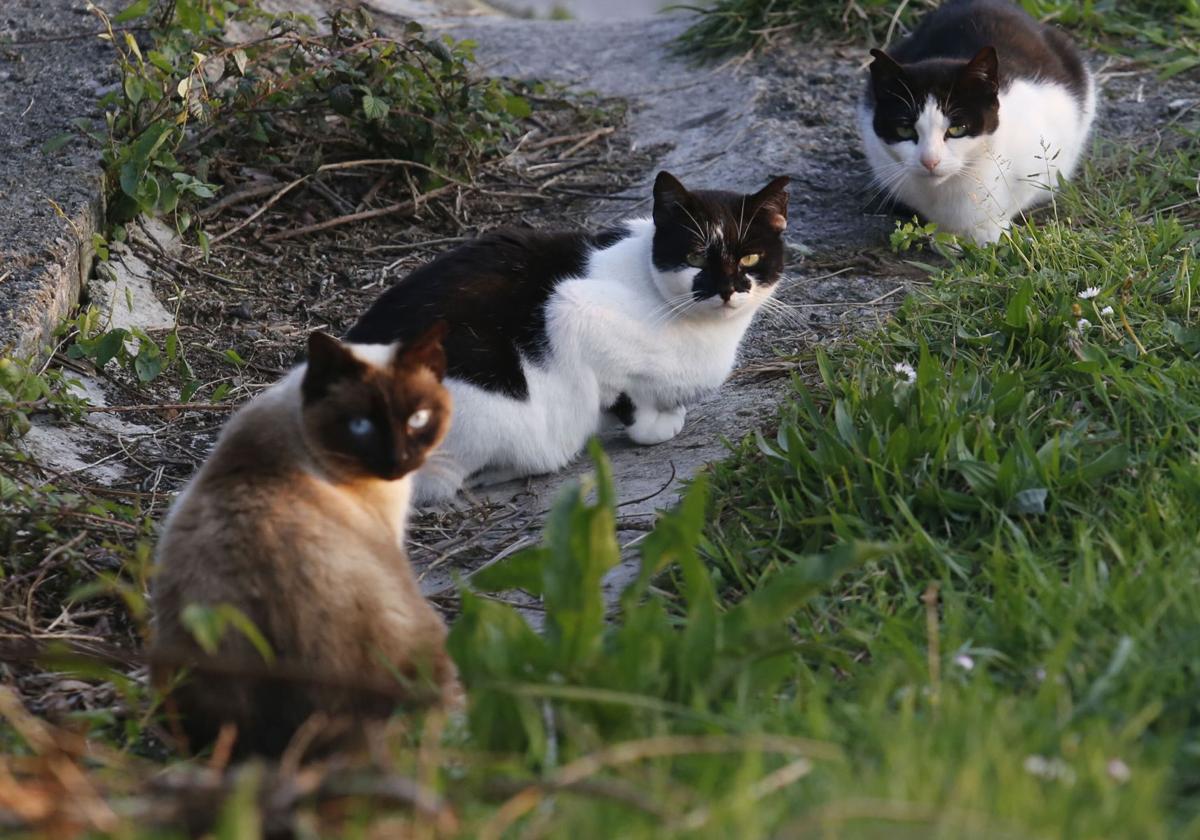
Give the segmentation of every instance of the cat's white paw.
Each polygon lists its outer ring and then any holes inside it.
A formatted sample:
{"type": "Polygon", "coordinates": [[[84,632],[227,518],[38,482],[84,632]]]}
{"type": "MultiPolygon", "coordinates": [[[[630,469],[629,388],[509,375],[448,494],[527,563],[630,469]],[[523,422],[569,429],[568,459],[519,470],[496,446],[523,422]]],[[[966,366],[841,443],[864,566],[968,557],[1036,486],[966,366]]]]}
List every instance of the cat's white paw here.
{"type": "Polygon", "coordinates": [[[641,445],[655,445],[666,441],[674,437],[682,430],[686,416],[686,408],[681,406],[668,411],[657,411],[638,405],[635,416],[635,422],[627,428],[627,434],[632,441],[641,445]]]}
{"type": "Polygon", "coordinates": [[[997,223],[989,221],[979,224],[971,231],[971,236],[977,245],[982,246],[997,243],[1005,233],[1009,231],[1011,227],[1011,223],[1007,220],[1001,223],[997,223]]]}
{"type": "Polygon", "coordinates": [[[453,501],[463,485],[462,474],[455,470],[429,470],[428,464],[414,475],[413,483],[412,504],[423,511],[445,507],[447,503],[453,501]]]}

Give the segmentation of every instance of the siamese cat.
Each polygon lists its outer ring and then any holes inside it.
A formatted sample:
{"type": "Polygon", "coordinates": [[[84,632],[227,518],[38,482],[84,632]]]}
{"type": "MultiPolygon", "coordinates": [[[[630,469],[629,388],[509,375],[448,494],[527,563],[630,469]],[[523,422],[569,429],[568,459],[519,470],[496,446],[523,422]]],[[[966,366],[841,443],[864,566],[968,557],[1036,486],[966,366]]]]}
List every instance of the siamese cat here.
{"type": "Polygon", "coordinates": [[[152,658],[155,681],[163,686],[182,668],[192,671],[171,693],[192,748],[210,742],[224,722],[237,725],[236,752],[278,755],[305,721],[317,712],[346,722],[388,717],[402,693],[453,705],[458,694],[456,671],[444,648],[444,621],[420,593],[405,552],[404,534],[412,474],[442,440],[450,421],[451,399],[441,382],[446,369],[442,324],[401,345],[348,345],[318,331],[308,338],[308,361],[238,411],[225,427],[213,452],[176,501],[165,522],[152,589],[154,616],[152,658]],[[192,624],[206,612],[225,624],[215,655],[207,656],[194,637],[192,624]]]}

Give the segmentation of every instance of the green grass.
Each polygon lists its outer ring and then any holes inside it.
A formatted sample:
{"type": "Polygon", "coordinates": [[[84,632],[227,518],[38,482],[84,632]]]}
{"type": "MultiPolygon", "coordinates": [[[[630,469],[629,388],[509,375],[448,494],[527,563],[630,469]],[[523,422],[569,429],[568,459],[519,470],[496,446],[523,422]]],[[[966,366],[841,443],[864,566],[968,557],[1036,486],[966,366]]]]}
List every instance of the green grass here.
{"type": "Polygon", "coordinates": [[[599,622],[596,579],[615,558],[609,500],[567,499],[549,524],[547,548],[515,559],[482,583],[546,593],[548,628],[536,635],[507,607],[472,599],[455,630],[456,654],[473,689],[474,745],[514,756],[536,777],[554,780],[563,765],[623,740],[733,735],[747,746],[741,754],[650,760],[595,775],[664,806],[658,818],[593,797],[548,797],[518,823],[511,836],[665,836],[693,825],[703,837],[1200,837],[1200,544],[1200,283],[1195,276],[1198,145],[1190,135],[1156,157],[1108,149],[1053,206],[997,248],[972,248],[918,289],[883,332],[805,359],[774,435],[748,440],[662,524],[645,548],[646,571],[666,570],[659,587],[634,586],[616,623],[599,622]],[[698,495],[712,494],[705,527],[698,495]],[[697,540],[709,573],[702,574],[692,548],[697,540]]]}
{"type": "MultiPolygon", "coordinates": [[[[689,7],[703,13],[679,40],[682,52],[711,56],[752,48],[781,37],[838,39],[882,46],[908,33],[921,15],[938,5],[938,0],[729,0],[689,7]]],[[[1200,67],[1200,0],[1020,0],[1021,5],[1037,19],[1054,22],[1074,30],[1094,48],[1121,53],[1158,68],[1165,77],[1200,67]]]]}
{"type": "Polygon", "coordinates": [[[815,361],[817,384],[799,383],[774,438],[747,443],[717,474],[720,524],[710,532],[710,555],[731,600],[788,566],[791,556],[854,540],[884,541],[896,547],[889,560],[847,577],[794,621],[796,631],[818,655],[805,663],[799,696],[812,693],[842,743],[859,758],[853,785],[832,795],[861,791],[929,807],[936,814],[976,812],[1027,836],[1176,836],[1193,826],[1195,786],[1200,779],[1200,709],[1195,702],[1200,645],[1197,535],[1200,512],[1200,288],[1194,275],[1196,214],[1155,216],[1150,209],[1196,199],[1190,187],[1200,157],[1190,139],[1187,152],[1123,160],[1116,167],[1094,168],[1036,225],[1025,226],[1012,243],[968,254],[911,297],[884,333],[815,361]],[[1029,755],[1064,761],[1076,782],[1037,783],[1023,768],[1029,755]],[[1132,769],[1127,784],[1106,776],[1106,764],[1116,758],[1132,769]],[[937,631],[921,596],[938,587],[937,631]],[[915,383],[895,370],[897,363],[915,367],[915,383]],[[1089,286],[1101,290],[1095,298],[1078,297],[1089,286]]]}

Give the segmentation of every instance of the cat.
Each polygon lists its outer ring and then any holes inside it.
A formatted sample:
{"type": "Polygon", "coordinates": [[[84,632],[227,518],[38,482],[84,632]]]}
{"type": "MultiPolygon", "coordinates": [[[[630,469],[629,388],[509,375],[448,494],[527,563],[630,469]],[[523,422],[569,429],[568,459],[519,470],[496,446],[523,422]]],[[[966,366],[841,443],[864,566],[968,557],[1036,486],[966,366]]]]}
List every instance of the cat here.
{"type": "Polygon", "coordinates": [[[387,290],[346,334],[349,341],[378,343],[409,337],[437,318],[449,322],[447,384],[457,408],[444,446],[415,476],[414,504],[432,505],[452,498],[469,478],[474,485],[559,470],[575,457],[610,418],[623,423],[630,439],[645,446],[664,442],[681,432],[688,404],[721,385],[731,371],[740,342],[755,312],[771,297],[784,267],[788,177],[777,177],[755,194],[686,189],[673,175],[661,171],[654,184],[652,216],[630,220],[599,233],[506,230],[490,233],[439,256],[387,290]]]}
{"type": "Polygon", "coordinates": [[[1059,29],[1039,23],[1008,0],[950,0],[923,19],[913,34],[889,51],[871,50],[870,80],[860,109],[860,131],[878,188],[949,232],[964,235],[979,244],[996,242],[1020,212],[1049,199],[1059,180],[1073,175],[1088,139],[1096,108],[1096,81],[1075,46],[1059,29]]]}
{"type": "Polygon", "coordinates": [[[444,325],[436,325],[401,346],[352,346],[317,331],[308,338],[308,360],[240,410],[229,421],[210,456],[171,507],[159,545],[151,591],[154,616],[151,659],[156,685],[167,686],[180,666],[195,668],[194,677],[171,691],[191,745],[210,743],[223,721],[237,724],[237,754],[278,754],[313,713],[364,719],[387,717],[394,705],[403,677],[450,706],[458,693],[456,672],[444,648],[445,626],[439,615],[420,594],[403,546],[411,476],[445,435],[452,402],[441,381],[445,373],[444,325]],[[235,624],[226,627],[216,656],[205,657],[189,629],[185,609],[194,604],[219,612],[231,607],[253,623],[274,655],[268,665],[248,634],[235,624]]]}

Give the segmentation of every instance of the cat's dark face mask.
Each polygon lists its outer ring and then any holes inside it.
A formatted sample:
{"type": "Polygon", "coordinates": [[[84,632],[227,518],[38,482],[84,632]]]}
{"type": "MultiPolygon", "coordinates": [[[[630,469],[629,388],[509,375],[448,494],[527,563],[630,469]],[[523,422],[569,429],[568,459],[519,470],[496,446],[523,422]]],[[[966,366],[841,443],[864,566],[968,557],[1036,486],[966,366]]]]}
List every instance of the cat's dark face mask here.
{"type": "Polygon", "coordinates": [[[999,126],[999,69],[996,49],[985,46],[972,60],[931,59],[902,66],[882,50],[871,50],[874,60],[870,67],[873,130],[896,165],[895,170],[935,184],[971,170],[973,165],[991,154],[987,139],[999,126]]]}
{"type": "Polygon", "coordinates": [[[777,177],[757,193],[746,195],[721,191],[689,191],[670,173],[660,172],[655,182],[653,216],[655,231],[652,254],[656,285],[663,298],[664,316],[673,318],[703,315],[726,317],[752,312],[770,296],[783,271],[785,250],[782,233],[786,227],[789,178],[777,177]]]}
{"type": "Polygon", "coordinates": [[[387,366],[377,367],[363,361],[345,344],[321,332],[311,334],[308,346],[308,364],[302,384],[303,418],[306,438],[315,455],[341,480],[371,478],[394,481],[418,469],[445,434],[449,424],[451,405],[449,393],[440,383],[447,366],[441,344],[446,325],[440,323],[421,336],[397,349],[387,366]]]}

